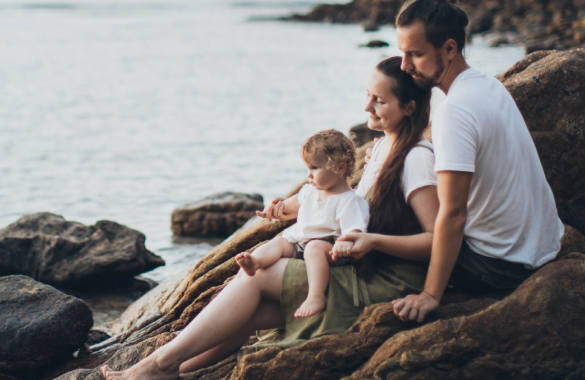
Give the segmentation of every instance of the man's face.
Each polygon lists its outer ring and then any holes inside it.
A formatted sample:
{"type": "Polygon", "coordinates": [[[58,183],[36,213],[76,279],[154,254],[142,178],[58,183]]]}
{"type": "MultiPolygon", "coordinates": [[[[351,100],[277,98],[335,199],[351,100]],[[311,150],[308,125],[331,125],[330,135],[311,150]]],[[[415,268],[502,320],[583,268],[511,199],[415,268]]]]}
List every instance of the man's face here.
{"type": "Polygon", "coordinates": [[[426,39],[425,32],[425,25],[421,22],[417,22],[411,25],[403,27],[399,27],[397,30],[398,48],[403,52],[403,59],[401,69],[412,75],[413,79],[418,86],[424,88],[431,88],[440,84],[445,69],[445,65],[442,54],[442,49],[437,49],[426,39]]]}

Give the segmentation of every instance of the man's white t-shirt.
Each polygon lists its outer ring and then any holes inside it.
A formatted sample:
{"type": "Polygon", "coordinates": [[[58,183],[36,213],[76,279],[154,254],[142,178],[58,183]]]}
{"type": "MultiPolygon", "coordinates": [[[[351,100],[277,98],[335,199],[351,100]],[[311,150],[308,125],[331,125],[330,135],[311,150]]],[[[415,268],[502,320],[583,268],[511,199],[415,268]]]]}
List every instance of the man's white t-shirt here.
{"type": "MultiPolygon", "coordinates": [[[[437,176],[434,170],[435,161],[433,151],[433,147],[425,138],[415,145],[407,155],[405,159],[402,177],[402,188],[405,198],[408,204],[408,198],[413,191],[423,187],[431,185],[437,186],[437,176]]],[[[383,144],[388,143],[384,137],[373,146],[371,159],[366,166],[361,179],[356,189],[356,194],[364,199],[376,181],[385,160],[385,157],[379,157],[379,153],[383,144]]]]}
{"type": "Polygon", "coordinates": [[[329,196],[323,200],[319,200],[319,192],[313,185],[305,184],[298,193],[298,200],[300,206],[297,217],[297,223],[285,230],[282,235],[291,243],[306,242],[310,240],[332,236],[338,237],[354,230],[366,231],[369,219],[369,204],[362,198],[357,196],[353,190],[329,196]]]}
{"type": "Polygon", "coordinates": [[[525,265],[528,269],[538,267],[555,258],[560,249],[560,242],[564,232],[564,227],[558,216],[552,191],[546,180],[535,146],[520,112],[513,99],[501,82],[476,69],[470,68],[459,74],[451,86],[445,100],[435,114],[432,125],[432,136],[436,159],[435,171],[461,171],[473,173],[470,189],[467,220],[464,231],[464,238],[471,249],[479,254],[525,265]]]}

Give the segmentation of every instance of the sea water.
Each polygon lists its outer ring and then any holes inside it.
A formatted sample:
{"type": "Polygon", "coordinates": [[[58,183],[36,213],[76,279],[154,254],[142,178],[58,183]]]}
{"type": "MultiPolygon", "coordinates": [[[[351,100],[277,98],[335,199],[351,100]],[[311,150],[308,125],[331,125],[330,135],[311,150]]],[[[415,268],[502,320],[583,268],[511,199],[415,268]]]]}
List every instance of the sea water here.
{"type": "MultiPolygon", "coordinates": [[[[317,3],[269,0],[255,1],[202,0],[46,1],[0,0],[0,228],[26,214],[48,211],[89,225],[106,218],[146,233],[146,246],[167,261],[167,265],[145,275],[159,282],[191,266],[218,242],[213,240],[184,244],[173,243],[170,227],[170,214],[176,206],[217,192],[230,191],[261,193],[267,200],[285,194],[307,174],[299,153],[300,142],[318,130],[334,128],[344,131],[368,118],[363,110],[366,79],[377,61],[386,56],[399,55],[394,28],[384,27],[377,33],[365,33],[359,25],[282,22],[273,18],[307,11],[317,3]],[[390,42],[389,48],[371,49],[358,47],[374,38],[390,42]]],[[[493,75],[504,71],[525,55],[522,47],[491,48],[479,38],[475,38],[467,53],[470,64],[493,75]]],[[[441,94],[437,93],[433,104],[440,102],[441,94]]]]}

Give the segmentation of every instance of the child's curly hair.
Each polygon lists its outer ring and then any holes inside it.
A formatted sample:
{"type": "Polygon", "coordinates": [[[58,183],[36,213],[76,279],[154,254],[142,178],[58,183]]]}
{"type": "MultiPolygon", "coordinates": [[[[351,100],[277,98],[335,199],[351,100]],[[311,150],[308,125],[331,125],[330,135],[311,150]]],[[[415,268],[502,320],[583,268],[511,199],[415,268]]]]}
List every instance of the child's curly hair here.
{"type": "Polygon", "coordinates": [[[323,150],[328,160],[326,168],[330,169],[339,174],[343,168],[341,164],[345,164],[345,170],[343,174],[348,178],[355,172],[356,152],[355,146],[351,139],[338,130],[332,129],[317,132],[303,143],[301,150],[301,156],[306,163],[309,157],[316,153],[319,148],[323,150]]]}

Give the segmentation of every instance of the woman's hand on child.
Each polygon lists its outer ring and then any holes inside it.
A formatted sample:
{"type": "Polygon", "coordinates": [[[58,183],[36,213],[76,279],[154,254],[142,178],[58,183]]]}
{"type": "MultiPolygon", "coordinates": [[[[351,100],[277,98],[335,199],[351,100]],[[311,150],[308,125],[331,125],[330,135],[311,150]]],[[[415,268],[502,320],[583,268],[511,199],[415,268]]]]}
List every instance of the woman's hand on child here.
{"type": "Polygon", "coordinates": [[[339,258],[344,257],[349,257],[351,252],[351,250],[354,244],[352,241],[338,241],[340,240],[336,241],[330,253],[331,257],[332,257],[333,261],[335,261],[339,258]]]}
{"type": "Polygon", "coordinates": [[[348,256],[358,259],[360,259],[363,257],[374,248],[373,243],[373,234],[358,232],[349,232],[337,239],[336,243],[339,242],[352,242],[353,245],[348,256]]]}

